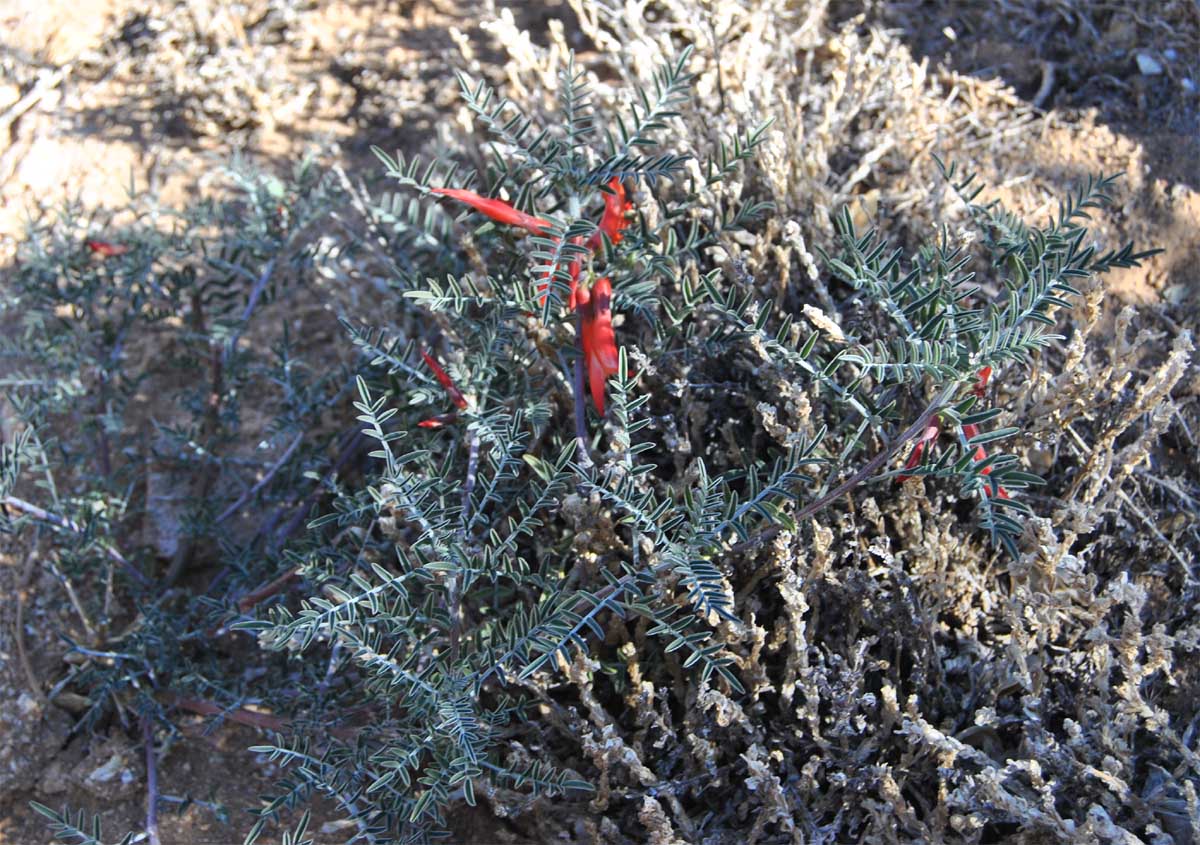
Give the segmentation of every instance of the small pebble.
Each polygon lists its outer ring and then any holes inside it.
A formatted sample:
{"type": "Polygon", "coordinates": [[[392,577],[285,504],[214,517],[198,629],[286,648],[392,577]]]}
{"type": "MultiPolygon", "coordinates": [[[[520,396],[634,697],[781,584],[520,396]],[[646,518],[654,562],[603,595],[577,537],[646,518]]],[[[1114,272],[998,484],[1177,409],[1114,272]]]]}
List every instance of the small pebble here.
{"type": "Polygon", "coordinates": [[[40,705],[37,699],[26,692],[22,692],[17,701],[18,708],[24,716],[29,717],[39,710],[40,705]]]}
{"type": "Polygon", "coordinates": [[[1136,60],[1140,73],[1146,76],[1154,76],[1163,74],[1163,67],[1157,60],[1145,53],[1137,53],[1136,60]]]}

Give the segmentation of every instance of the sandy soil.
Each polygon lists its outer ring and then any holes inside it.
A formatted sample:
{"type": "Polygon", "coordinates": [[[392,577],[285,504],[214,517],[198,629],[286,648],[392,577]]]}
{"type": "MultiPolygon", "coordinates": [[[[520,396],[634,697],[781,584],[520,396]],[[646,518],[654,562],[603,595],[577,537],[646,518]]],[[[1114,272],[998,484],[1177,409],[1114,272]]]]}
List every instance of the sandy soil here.
{"type": "MultiPolygon", "coordinates": [[[[484,62],[493,48],[478,28],[479,12],[469,1],[324,2],[296,11],[284,3],[251,1],[240,15],[227,3],[94,0],[82,5],[70,0],[0,0],[0,268],[11,260],[27,219],[47,215],[64,199],[76,196],[88,205],[118,205],[130,185],[156,190],[166,204],[182,202],[237,148],[279,167],[315,148],[352,167],[373,167],[369,144],[412,149],[434,135],[434,121],[454,100],[451,69],[463,63],[457,40],[466,40],[484,62]]],[[[979,14],[963,13],[946,21],[930,19],[908,33],[914,53],[965,72],[1003,76],[1016,98],[1044,109],[1030,125],[1041,178],[1124,171],[1129,174],[1120,205],[1103,226],[1113,240],[1130,238],[1164,247],[1147,269],[1116,272],[1109,282],[1120,299],[1156,308],[1168,304],[1175,320],[1192,319],[1200,283],[1200,170],[1193,95],[1190,116],[1160,113],[1157,125],[1122,117],[1123,98],[1142,98],[1151,115],[1160,84],[1182,84],[1170,67],[1169,32],[1152,48],[1161,73],[1148,76],[1126,67],[1108,86],[1074,76],[1069,62],[1059,61],[1046,91],[1047,57],[1022,54],[1003,38],[969,40],[958,34],[986,28],[979,14]]],[[[17,554],[0,553],[0,619],[14,620],[20,602],[24,626],[0,625],[0,843],[23,845],[47,840],[46,825],[28,809],[28,800],[87,807],[101,814],[109,838],[138,827],[144,815],[144,764],[135,741],[115,736],[98,745],[69,734],[70,714],[39,700],[62,666],[53,632],[77,624],[62,610],[58,584],[17,554]]],[[[163,813],[164,842],[188,845],[240,842],[246,801],[268,784],[272,768],[243,750],[255,741],[252,730],[235,726],[180,742],[164,756],[160,777],[165,795],[195,800],[183,813],[163,813]]],[[[463,839],[521,841],[521,836],[467,813],[458,822],[463,839]]],[[[1034,184],[1017,181],[999,188],[999,195],[1026,212],[1042,212],[1034,184]]],[[[536,33],[547,18],[569,14],[555,4],[523,11],[523,24],[536,33]]],[[[317,815],[317,842],[343,841],[347,833],[317,815]]]]}

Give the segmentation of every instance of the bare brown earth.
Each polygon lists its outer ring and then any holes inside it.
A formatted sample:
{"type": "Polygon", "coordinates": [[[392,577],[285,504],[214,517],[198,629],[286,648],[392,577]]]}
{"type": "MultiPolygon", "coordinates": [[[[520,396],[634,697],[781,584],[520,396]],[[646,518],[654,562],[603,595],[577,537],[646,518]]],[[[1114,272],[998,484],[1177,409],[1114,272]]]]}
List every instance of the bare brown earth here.
{"type": "MultiPolygon", "coordinates": [[[[411,150],[435,135],[435,120],[455,102],[451,70],[466,63],[464,45],[484,64],[495,49],[478,25],[484,12],[471,1],[289,3],[252,0],[238,13],[227,3],[114,0],[0,0],[0,268],[11,260],[27,219],[49,214],[68,196],[90,205],[118,205],[128,188],[156,190],[166,205],[185,201],[235,149],[281,166],[316,148],[351,168],[375,166],[365,152],[371,143],[411,150]]],[[[1130,62],[1081,79],[1067,60],[1021,52],[996,24],[991,4],[909,4],[883,5],[885,22],[903,30],[916,60],[945,64],[963,73],[1002,78],[1011,89],[1012,113],[1037,114],[1023,125],[1038,175],[1027,179],[1028,162],[1013,160],[1010,180],[994,193],[1026,214],[1046,214],[1043,185],[1097,172],[1129,174],[1117,208],[1101,222],[1106,235],[1164,248],[1144,269],[1117,272],[1108,281],[1117,299],[1160,310],[1175,322],[1193,320],[1200,283],[1200,170],[1197,166],[1196,95],[1171,97],[1170,106],[1154,111],[1163,86],[1198,85],[1196,59],[1189,67],[1171,29],[1112,30],[1108,41],[1139,37],[1161,72],[1147,76],[1130,62]],[[1055,79],[1044,92],[1047,62],[1055,62],[1055,79]]],[[[26,550],[0,550],[0,825],[0,844],[17,845],[48,841],[47,827],[27,801],[86,808],[101,815],[108,839],[139,828],[144,817],[145,768],[136,739],[113,736],[101,742],[68,733],[72,714],[42,700],[62,665],[54,630],[71,630],[76,623],[54,578],[27,564],[26,550]]],[[[163,808],[163,842],[194,845],[240,842],[247,825],[244,809],[268,784],[273,768],[244,750],[256,740],[250,728],[227,725],[205,737],[197,717],[194,731],[163,755],[159,777],[163,795],[195,800],[179,814],[163,808]]],[[[480,811],[455,819],[462,841],[531,841],[480,811]]],[[[518,9],[523,27],[538,34],[550,18],[573,20],[565,7],[550,3],[518,9]]],[[[313,828],[319,843],[345,841],[349,832],[320,818],[319,807],[313,828]]],[[[970,149],[942,151],[969,160],[970,149]]],[[[1000,120],[1006,115],[987,113],[980,121],[1000,120]]]]}

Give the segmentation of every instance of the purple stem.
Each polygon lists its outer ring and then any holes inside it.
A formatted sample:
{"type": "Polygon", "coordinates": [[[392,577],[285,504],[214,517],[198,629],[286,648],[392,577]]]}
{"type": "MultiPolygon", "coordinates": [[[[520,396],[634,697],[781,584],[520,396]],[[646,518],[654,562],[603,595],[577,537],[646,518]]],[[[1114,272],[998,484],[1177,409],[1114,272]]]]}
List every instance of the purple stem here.
{"type": "Polygon", "coordinates": [[[143,715],[141,721],[146,762],[147,778],[146,828],[150,845],[161,845],[158,827],[157,813],[158,791],[156,756],[154,748],[153,721],[148,715],[143,715]]]}
{"type": "Polygon", "coordinates": [[[583,330],[584,330],[582,313],[577,313],[576,334],[576,354],[574,366],[574,407],[577,449],[576,454],[577,461],[581,467],[588,468],[593,465],[587,443],[586,403],[585,394],[584,365],[584,356],[582,346],[583,330]]]}

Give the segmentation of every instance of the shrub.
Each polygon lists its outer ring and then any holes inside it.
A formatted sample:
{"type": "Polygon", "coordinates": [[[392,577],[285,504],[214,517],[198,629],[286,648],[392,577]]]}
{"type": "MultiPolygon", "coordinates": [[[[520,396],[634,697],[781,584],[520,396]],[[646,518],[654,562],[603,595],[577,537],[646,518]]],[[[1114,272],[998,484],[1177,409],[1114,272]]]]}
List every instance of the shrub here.
{"type": "MultiPolygon", "coordinates": [[[[85,637],[69,641],[77,660],[52,693],[77,688],[89,703],[78,726],[140,722],[152,771],[156,737],[174,734],[181,711],[266,727],[273,740],[253,749],[281,762],[285,773],[246,838],[318,793],[332,798],[366,842],[420,842],[446,827],[448,808],[486,796],[496,814],[521,814],[545,796],[615,812],[595,829],[615,840],[639,824],[661,840],[718,841],[734,829],[808,837],[842,824],[842,802],[863,795],[847,833],[878,832],[896,812],[912,841],[937,832],[975,842],[986,825],[1066,826],[1033,762],[1001,767],[935,716],[955,713],[935,632],[900,557],[923,554],[922,520],[948,535],[962,508],[1016,568],[1048,529],[1024,496],[1041,479],[998,443],[1028,440],[1032,420],[1008,413],[993,393],[1020,382],[1054,340],[1057,315],[1109,268],[1135,266],[1151,252],[1102,251],[1088,241],[1087,214],[1110,200],[1112,177],[1087,181],[1044,226],[1030,226],[982,196],[972,177],[943,166],[978,238],[943,224],[919,250],[906,251],[836,211],[824,285],[855,304],[853,321],[797,300],[786,273],[773,300],[734,248],[774,212],[771,203],[716,194],[720,182],[749,175],[770,123],[743,128],[705,157],[663,141],[690,94],[687,49],[636,92],[624,115],[596,110],[584,72],[564,64],[549,115],[531,115],[481,82],[460,78],[463,100],[489,133],[488,157],[430,161],[379,152],[397,192],[374,201],[342,174],[305,163],[286,181],[234,171],[235,198],[204,203],[177,216],[135,205],[121,226],[69,209],[54,228],[31,233],[5,308],[23,327],[3,354],[17,365],[4,383],[18,433],[2,455],[3,531],[52,531],[55,574],[63,584],[113,584],[76,602],[85,637]],[[356,357],[339,364],[297,348],[287,329],[272,349],[243,343],[257,310],[287,311],[341,279],[358,256],[388,268],[367,320],[342,320],[356,357]],[[813,590],[838,559],[833,532],[813,517],[847,501],[861,523],[841,541],[869,545],[864,561],[813,590]],[[806,633],[823,606],[848,618],[823,644],[806,633]],[[741,803],[697,817],[709,782],[724,785],[741,803]],[[150,416],[142,396],[176,390],[174,418],[150,416]],[[876,500],[899,502],[892,533],[876,500]],[[339,427],[347,401],[357,421],[339,427]],[[162,494],[183,483],[182,502],[162,494]]],[[[991,677],[975,706],[980,729],[1002,731],[1017,692],[991,677]]],[[[85,822],[46,809],[60,835],[90,841],[85,822]]],[[[1123,666],[1129,676],[1152,671],[1134,655],[1123,666]]]]}

